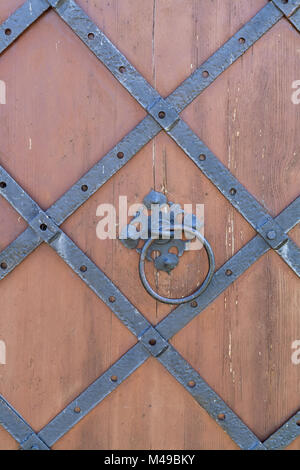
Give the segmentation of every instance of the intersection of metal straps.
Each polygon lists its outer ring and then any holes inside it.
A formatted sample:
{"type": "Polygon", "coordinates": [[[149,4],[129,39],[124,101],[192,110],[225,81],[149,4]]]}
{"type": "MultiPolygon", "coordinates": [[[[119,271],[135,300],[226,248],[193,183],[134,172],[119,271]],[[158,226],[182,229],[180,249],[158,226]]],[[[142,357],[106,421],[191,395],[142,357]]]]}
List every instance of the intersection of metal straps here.
{"type": "Polygon", "coordinates": [[[180,117],[179,113],[274,25],[282,18],[286,18],[300,31],[300,0],[290,0],[286,3],[281,0],[270,1],[244,26],[165,99],[146,81],[73,0],[28,0],[0,26],[0,54],[4,51],[33,23],[51,6],[147,112],[147,116],[58,200],[47,211],[43,211],[7,172],[0,165],[0,193],[28,223],[29,227],[0,254],[0,280],[9,273],[43,242],[48,243],[57,253],[116,315],[139,340],[135,345],[53,419],[37,434],[9,403],[0,395],[0,423],[17,441],[22,449],[48,449],[96,406],[151,356],[155,357],[212,417],[241,449],[255,450],[283,449],[300,434],[300,411],[293,416],[263,443],[225,403],[168,341],[201,312],[257,260],[272,248],[286,262],[296,275],[300,278],[300,249],[289,237],[288,232],[300,222],[300,196],[273,219],[256,199],[248,192],[180,117]],[[258,234],[229,260],[214,274],[211,284],[197,300],[197,304],[184,304],[176,308],[155,327],[139,312],[110,280],[77,246],[59,227],[64,221],[163,129],[251,225],[258,234]]]}

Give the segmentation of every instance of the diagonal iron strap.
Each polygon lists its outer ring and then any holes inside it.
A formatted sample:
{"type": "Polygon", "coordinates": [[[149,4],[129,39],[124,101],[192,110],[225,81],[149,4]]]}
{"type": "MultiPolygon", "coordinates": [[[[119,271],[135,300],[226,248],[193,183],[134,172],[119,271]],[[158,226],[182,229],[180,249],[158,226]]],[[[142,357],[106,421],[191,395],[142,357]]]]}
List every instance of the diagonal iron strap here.
{"type": "MultiPolygon", "coordinates": [[[[0,174],[1,180],[6,182],[4,196],[10,203],[28,222],[34,230],[42,232],[43,239],[61,255],[59,247],[67,242],[70,243],[65,235],[12,178],[8,174],[3,168],[0,168],[0,174]],[[64,236],[67,241],[61,242],[64,236]]],[[[57,433],[60,430],[58,437],[62,436],[62,429],[67,429],[71,422],[72,426],[80,419],[79,415],[83,416],[91,410],[101,399],[90,390],[99,389],[99,381],[87,390],[81,398],[76,400],[76,404],[73,403],[61,414],[59,420],[63,415],[63,422],[62,427],[51,424],[50,429],[55,428],[57,433]]],[[[226,411],[228,415],[225,428],[230,427],[231,433],[236,434],[235,430],[236,428],[231,421],[239,423],[239,429],[241,426],[246,435],[251,432],[248,429],[214,392],[205,384],[201,382],[203,397],[204,401],[205,389],[214,399],[216,403],[216,396],[220,404],[226,411]]],[[[143,363],[148,356],[144,348],[140,344],[139,354],[135,351],[130,353],[134,360],[134,364],[130,369],[131,372],[137,367],[136,362],[143,363]],[[142,358],[140,361],[141,351],[143,351],[142,358]]],[[[157,340],[157,335],[154,328],[150,327],[150,331],[141,335],[140,339],[145,346],[150,338],[154,336],[157,340]]],[[[103,387],[103,398],[113,389],[107,373],[101,379],[101,384],[107,383],[107,387],[103,387]]],[[[83,256],[83,261],[86,262],[86,256],[73,244],[78,251],[76,253],[76,262],[80,265],[83,256]]],[[[170,346],[167,344],[163,349],[152,354],[161,358],[170,346]]],[[[132,361],[127,362],[127,358],[123,358],[122,363],[125,363],[126,367],[131,366],[132,361]]],[[[65,258],[70,266],[74,268],[69,260],[74,257],[69,255],[65,258]]],[[[96,273],[96,281],[101,280],[101,274],[96,273]]],[[[39,435],[50,445],[50,441],[46,439],[44,434],[39,435]]],[[[166,367],[168,363],[168,359],[162,360],[166,367]]],[[[123,372],[122,376],[125,378],[129,374],[123,372]]],[[[121,318],[126,325],[127,319],[121,318]]],[[[87,271],[91,267],[86,263],[87,271]]],[[[62,250],[64,258],[66,255],[63,249],[62,250]]],[[[186,369],[190,368],[186,362],[186,369]]],[[[238,429],[238,436],[241,430],[238,429]]],[[[171,366],[167,370],[172,370],[171,366]]],[[[173,357],[175,352],[173,349],[173,357]]]]}
{"type": "Polygon", "coordinates": [[[20,445],[24,450],[49,450],[49,448],[40,437],[38,437],[34,431],[8,402],[0,395],[0,425],[9,432],[20,445]]]}
{"type": "MultiPolygon", "coordinates": [[[[250,431],[203,380],[181,357],[168,343],[161,353],[153,353],[177,379],[188,388],[192,378],[197,388],[196,399],[210,414],[214,418],[220,421],[220,425],[230,434],[241,448],[260,448],[261,444],[250,431]],[[219,408],[226,412],[227,419],[224,423],[218,419],[219,408]],[[211,413],[211,408],[214,404],[214,414],[211,413]],[[179,366],[184,364],[184,370],[179,366]]],[[[61,239],[64,235],[54,223],[9,175],[4,169],[0,167],[0,178],[6,183],[4,196],[10,203],[28,222],[34,230],[41,230],[43,238],[51,246],[56,243],[60,245],[61,239]]],[[[73,402],[55,419],[58,419],[38,435],[49,445],[53,445],[53,438],[46,438],[48,432],[54,429],[57,434],[57,439],[99,403],[99,401],[114,389],[118,385],[111,380],[110,371],[103,376],[80,397],[73,402]],[[103,388],[102,395],[94,394],[92,390],[98,391],[100,382],[103,388]],[[57,421],[63,422],[57,427],[57,421]]],[[[125,378],[150,356],[140,343],[136,348],[132,348],[129,355],[131,359],[127,360],[126,354],[121,360],[125,367],[125,373],[120,364],[111,370],[121,373],[121,379],[125,378]]],[[[157,333],[152,326],[151,331],[141,335],[140,341],[145,338],[146,342],[157,333]]],[[[80,256],[86,256],[80,253],[76,263],[81,264],[80,256]]],[[[69,255],[68,259],[73,258],[69,255]]]]}
{"type": "MultiPolygon", "coordinates": [[[[8,174],[3,168],[0,168],[0,179],[6,183],[4,196],[16,210],[21,214],[34,230],[43,232],[43,239],[58,252],[73,267],[69,260],[74,256],[66,256],[65,251],[62,250],[63,256],[60,252],[60,246],[71,242],[65,235],[12,178],[8,174]],[[67,240],[62,242],[63,236],[67,240]]],[[[97,405],[97,403],[115,388],[117,384],[113,388],[111,377],[106,373],[74,402],[73,402],[57,417],[55,422],[50,423],[49,428],[43,430],[39,435],[46,442],[51,446],[54,442],[53,438],[47,437],[47,433],[51,434],[51,430],[55,430],[57,439],[87,413],[97,405]],[[100,383],[102,388],[102,392],[99,396],[99,387],[100,383]],[[63,421],[58,427],[57,421],[63,421]]],[[[154,328],[150,327],[140,338],[141,343],[130,351],[130,359],[126,355],[120,360],[119,364],[112,369],[121,372],[121,378],[124,379],[139,365],[145,361],[149,354],[142,347],[142,343],[147,348],[151,350],[151,346],[147,345],[151,337],[158,339],[159,335],[156,333],[154,328]],[[125,363],[125,373],[123,369],[125,363]]],[[[197,375],[202,387],[202,395],[204,400],[205,393],[209,392],[210,396],[221,405],[224,411],[225,408],[228,416],[225,428],[230,427],[231,433],[236,434],[235,427],[231,421],[239,424],[238,436],[241,428],[246,435],[250,434],[252,439],[252,434],[248,429],[239,419],[201,378],[197,375]]],[[[73,249],[76,249],[76,259],[79,264],[82,260],[86,262],[86,257],[74,244],[73,249]]],[[[153,353],[153,355],[161,358],[165,351],[170,348],[167,343],[162,350],[153,353]]],[[[101,280],[101,274],[97,273],[96,280],[101,280]]],[[[166,367],[168,363],[167,357],[163,362],[166,367]]],[[[128,323],[127,318],[121,318],[124,323],[128,323]]],[[[192,369],[186,362],[186,369],[192,369]]],[[[25,448],[25,444],[21,443],[22,447],[25,448]]],[[[172,349],[174,356],[176,350],[172,349]]],[[[255,448],[258,444],[255,440],[255,448]]],[[[90,266],[85,266],[89,270],[90,266]]],[[[171,365],[168,370],[172,370],[171,365]]],[[[31,436],[30,445],[33,437],[31,436]]]]}
{"type": "MultiPolygon", "coordinates": [[[[162,128],[148,115],[146,118],[97,164],[54,204],[47,212],[59,225],[97,190],[137,152],[157,134],[162,128]],[[124,156],[121,162],[116,156],[120,151],[124,156]],[[80,190],[84,187],[85,191],[80,190]]],[[[264,8],[245,26],[223,46],[217,52],[174,91],[167,100],[180,111],[202,91],[223,71],[240,56],[265,32],[280,19],[281,15],[276,8],[269,4],[264,8]],[[201,70],[206,69],[214,64],[213,72],[205,80],[201,74],[201,70]],[[248,40],[242,47],[237,46],[239,37],[248,35],[248,40]]],[[[8,259],[6,271],[0,274],[4,277],[8,273],[22,260],[26,250],[21,250],[22,245],[20,237],[3,253],[8,259]]],[[[32,252],[31,243],[28,249],[32,252]]],[[[26,241],[30,237],[26,236],[26,241]]]]}
{"type": "Polygon", "coordinates": [[[2,183],[1,194],[29,224],[39,237],[41,242],[45,240],[73,270],[96,294],[103,302],[107,304],[116,315],[128,328],[133,333],[137,336],[143,331],[151,325],[119,290],[112,282],[76,245],[29,196],[4,169],[0,165],[0,179],[5,185],[4,188],[2,183]]]}
{"type": "MultiPolygon", "coordinates": [[[[104,34],[77,4],[72,0],[66,0],[59,3],[55,9],[60,16],[72,29],[97,57],[111,72],[115,77],[185,152],[230,202],[271,246],[276,250],[287,242],[288,238],[284,232],[261,205],[238,181],[230,172],[204,144],[180,117],[176,109],[170,101],[164,100],[115,47],[104,34]],[[205,155],[205,161],[199,160],[199,155],[205,155]]],[[[252,45],[253,39],[259,37],[282,17],[282,13],[270,2],[248,24],[243,31],[242,43],[236,39],[235,48],[239,47],[244,53],[243,46],[248,40],[252,45]]],[[[280,255],[296,274],[300,276],[299,264],[300,250],[295,249],[296,263],[293,262],[293,258],[285,256],[285,251],[281,252],[280,255]]],[[[197,75],[193,78],[197,82],[197,75]]],[[[206,71],[208,75],[210,70],[206,71]]]]}
{"type": "MultiPolygon", "coordinates": [[[[134,156],[141,147],[151,140],[152,136],[149,121],[155,122],[148,116],[127,136],[113,149],[107,154],[84,176],[73,186],[54,204],[45,212],[49,215],[56,224],[60,225],[98,189],[106,182],[122,167],[134,156]],[[121,149],[126,153],[122,161],[116,156],[121,149]]],[[[0,263],[5,262],[6,268],[0,272],[0,279],[4,278],[11,271],[31,253],[43,241],[38,238],[33,230],[29,227],[13,242],[4,250],[0,254],[0,263]]],[[[157,134],[160,128],[157,124],[157,134]]]]}
{"type": "MultiPolygon", "coordinates": [[[[214,300],[251,266],[253,263],[270,250],[270,248],[261,237],[257,235],[231,258],[215,273],[211,282],[206,291],[198,298],[196,307],[192,304],[182,305],[176,308],[157,325],[156,328],[162,336],[169,340],[172,337],[208,306],[214,300]]],[[[292,229],[296,224],[300,222],[300,195],[295,201],[276,217],[276,221],[283,227],[286,232],[292,229]]],[[[281,249],[288,251],[291,245],[287,244],[281,249]]],[[[293,251],[293,247],[291,247],[291,252],[293,251]]]]}
{"type": "Polygon", "coordinates": [[[273,434],[266,440],[264,441],[264,445],[267,450],[282,450],[286,448],[290,444],[294,441],[297,436],[300,436],[300,411],[299,411],[285,423],[273,434]]]}
{"type": "Polygon", "coordinates": [[[300,0],[272,0],[272,1],[283,14],[288,18],[294,13],[297,11],[300,6],[300,0]]]}
{"type": "MultiPolygon", "coordinates": [[[[50,447],[56,442],[95,407],[142,364],[146,361],[150,355],[139,342],[132,348],[108,370],[75,399],[37,434],[50,447]]],[[[239,418],[200,376],[180,355],[172,346],[168,345],[167,349],[157,358],[168,371],[193,397],[210,415],[237,444],[242,449],[265,449],[260,441],[239,418]],[[222,418],[225,413],[226,419],[222,418]]]]}
{"type": "Polygon", "coordinates": [[[272,4],[267,4],[247,23],[221,47],[205,62],[184,81],[165,101],[169,102],[180,112],[197,98],[199,94],[239,58],[258,40],[274,26],[283,16],[272,4]]]}
{"type": "MultiPolygon", "coordinates": [[[[57,215],[55,205],[45,213],[23,192],[21,200],[18,192],[9,195],[9,201],[28,222],[31,226],[14,242],[18,252],[12,252],[12,243],[6,251],[12,262],[8,267],[7,272],[43,241],[49,243],[82,279],[105,301],[98,290],[97,279],[102,273],[57,226],[67,217],[134,155],[134,154],[163,128],[176,141],[196,163],[193,149],[181,134],[192,132],[177,114],[223,71],[284,15],[289,16],[295,11],[296,0],[291,0],[293,11],[280,10],[271,3],[266,6],[204,64],[205,69],[200,68],[165,100],[161,97],[131,65],[78,6],[75,2],[67,0],[49,0],[49,2],[113,74],[150,114],[138,125],[146,128],[146,137],[134,144],[134,151],[128,144],[128,153],[122,162],[110,164],[102,159],[84,178],[90,177],[92,185],[87,187],[87,195],[81,196],[79,182],[57,202],[57,215]],[[100,182],[95,182],[101,163],[104,176],[100,182]],[[74,203],[67,195],[72,191],[77,191],[74,203]],[[205,77],[199,77],[206,70],[205,77]],[[68,202],[67,207],[61,202],[68,202]]],[[[204,167],[198,166],[254,227],[261,236],[256,238],[266,251],[273,247],[295,272],[299,274],[299,249],[287,236],[289,215],[296,209],[289,208],[274,220],[267,213],[260,205],[239,183],[197,137],[193,136],[192,144],[200,146],[206,153],[204,167]],[[229,183],[234,183],[229,192],[231,196],[236,196],[232,202],[227,193],[229,183]],[[242,207],[241,195],[247,198],[247,204],[242,207]],[[221,173],[221,182],[218,179],[221,173]]],[[[139,338],[140,342],[136,347],[141,347],[146,359],[149,353],[158,358],[179,382],[184,385],[185,373],[197,374],[166,341],[143,317],[112,284],[110,280],[104,277],[111,287],[115,288],[116,295],[121,295],[121,301],[127,301],[129,310],[123,315],[120,311],[121,305],[114,310],[119,317],[139,338]],[[156,347],[151,348],[148,342],[151,335],[157,339],[156,347]]],[[[240,444],[242,448],[264,448],[260,442],[237,417],[231,410],[225,408],[230,417],[225,426],[219,423],[240,444]]],[[[210,395],[225,407],[227,407],[198,375],[198,395],[193,397],[213,416],[216,410],[211,409],[207,401],[210,395]]],[[[35,15],[45,7],[45,1],[26,2],[33,13],[32,4],[36,7],[35,15]]],[[[9,43],[8,41],[2,51],[20,34],[17,27],[9,43]]],[[[126,145],[136,132],[137,128],[120,143],[126,145]]],[[[90,408],[93,402],[88,393],[82,405],[89,403],[90,408]]],[[[24,191],[11,179],[10,186],[24,191]]],[[[12,32],[7,23],[6,28],[8,37],[12,32]]],[[[8,195],[10,191],[0,183],[0,188],[5,190],[8,195]]],[[[257,258],[253,253],[252,262],[257,258]]],[[[24,30],[30,23],[22,26],[24,30]]],[[[233,273],[232,281],[237,276],[233,273]]],[[[250,243],[245,246],[251,249],[250,243]]]]}
{"type": "MultiPolygon", "coordinates": [[[[195,370],[168,344],[158,358],[167,369],[192,395],[197,401],[217,422],[232,438],[242,449],[260,449],[264,448],[257,438],[237,416],[203,380],[195,370]],[[173,350],[170,355],[170,346],[173,350]],[[225,411],[226,421],[223,417],[225,411]]],[[[126,378],[149,357],[149,353],[139,343],[135,346],[75,400],[71,403],[38,434],[48,445],[52,445],[107,396],[126,378]]],[[[291,228],[300,215],[300,198],[295,202],[278,217],[291,228]]],[[[148,339],[155,335],[155,329],[151,327],[151,331],[147,330],[140,339],[148,339]]],[[[257,236],[259,240],[263,243],[262,239],[257,236]]],[[[266,244],[266,250],[270,249],[266,244]]],[[[151,354],[156,356],[155,352],[151,354]]]]}
{"type": "Polygon", "coordinates": [[[140,366],[145,362],[150,355],[139,342],[133,347],[102,375],[63,410],[38,433],[39,437],[50,446],[51,446],[93,409],[107,396],[115,389],[130,375],[140,366]]]}
{"type": "Polygon", "coordinates": [[[49,3],[45,0],[28,0],[18,9],[5,21],[0,25],[0,54],[11,45],[20,35],[42,15],[45,11],[49,9],[49,3]]]}
{"type": "MultiPolygon", "coordinates": [[[[59,225],[63,221],[121,167],[144,145],[159,132],[160,128],[148,115],[140,124],[82,178],[58,201],[47,212],[59,225]],[[115,157],[121,149],[124,156],[122,163],[115,157]],[[88,189],[84,193],[79,189],[83,186],[88,189]]],[[[166,101],[177,106],[180,112],[185,106],[183,101],[179,102],[178,98],[187,100],[186,105],[210,83],[251,45],[282,16],[272,4],[268,4],[246,25],[223,46],[202,66],[175,90],[166,101]],[[210,64],[213,71],[207,79],[200,78],[201,69],[207,69],[210,64]],[[238,40],[242,35],[248,38],[242,48],[237,46],[238,40]],[[194,90],[192,96],[190,90],[194,90]],[[227,60],[230,55],[230,61],[227,60]]],[[[265,210],[260,214],[261,207],[253,197],[234,179],[232,185],[236,182],[239,187],[239,192],[237,196],[231,197],[230,201],[238,210],[241,208],[240,204],[245,194],[250,196],[249,202],[245,201],[242,213],[245,217],[252,207],[250,220],[260,213],[259,223],[268,217],[265,210]]],[[[22,260],[26,250],[22,251],[22,241],[20,237],[3,253],[8,259],[8,269],[2,273],[3,277],[9,272],[22,260]]],[[[230,176],[229,172],[218,160],[214,155],[210,154],[213,160],[209,165],[205,164],[197,159],[194,161],[203,172],[209,177],[213,171],[212,181],[214,182],[215,175],[220,170],[230,176]]],[[[263,230],[261,232],[274,248],[284,242],[283,235],[279,227],[277,236],[274,241],[269,240],[263,230]]],[[[299,273],[298,267],[293,266],[292,259],[288,258],[288,262],[294,271],[299,273]]],[[[201,145],[202,151],[208,150],[200,140],[195,136],[198,144],[201,145]]],[[[225,184],[219,181],[218,187],[221,191],[225,184]]],[[[63,2],[72,5],[71,12],[75,2],[63,2]]],[[[28,250],[32,251],[31,244],[29,244],[28,250]]],[[[87,16],[80,10],[80,15],[87,16]]],[[[228,199],[228,194],[222,192],[228,199]]],[[[285,257],[284,251],[281,257],[285,257]]],[[[25,236],[26,242],[29,237],[25,236]]]]}
{"type": "Polygon", "coordinates": [[[158,359],[177,381],[185,387],[202,408],[206,410],[211,417],[218,423],[241,449],[246,450],[264,450],[264,446],[260,441],[239,418],[189,364],[182,357],[171,345],[165,353],[158,357],[158,359]]]}
{"type": "Polygon", "coordinates": [[[289,19],[290,21],[295,27],[298,31],[299,33],[300,31],[300,9],[298,9],[289,19]]]}

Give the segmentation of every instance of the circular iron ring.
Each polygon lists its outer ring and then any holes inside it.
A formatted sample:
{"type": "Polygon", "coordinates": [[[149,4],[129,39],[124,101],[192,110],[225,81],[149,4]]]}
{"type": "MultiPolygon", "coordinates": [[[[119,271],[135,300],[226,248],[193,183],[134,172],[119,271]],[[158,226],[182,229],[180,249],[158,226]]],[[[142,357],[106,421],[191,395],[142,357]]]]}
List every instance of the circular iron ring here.
{"type": "MultiPolygon", "coordinates": [[[[189,302],[193,300],[205,291],[211,281],[215,268],[215,264],[214,255],[211,247],[207,240],[194,228],[185,226],[184,231],[193,235],[202,243],[207,253],[209,264],[209,271],[204,281],[196,291],[192,294],[183,298],[171,298],[163,297],[153,290],[148,281],[145,274],[145,260],[149,247],[157,240],[152,238],[151,238],[146,241],[141,252],[139,266],[139,275],[144,287],[151,296],[157,300],[164,303],[177,305],[189,302]]],[[[160,236],[164,235],[168,236],[171,232],[167,231],[161,231],[153,232],[152,230],[152,235],[160,236]]],[[[176,225],[172,227],[172,231],[182,231],[182,225],[176,225]]]]}

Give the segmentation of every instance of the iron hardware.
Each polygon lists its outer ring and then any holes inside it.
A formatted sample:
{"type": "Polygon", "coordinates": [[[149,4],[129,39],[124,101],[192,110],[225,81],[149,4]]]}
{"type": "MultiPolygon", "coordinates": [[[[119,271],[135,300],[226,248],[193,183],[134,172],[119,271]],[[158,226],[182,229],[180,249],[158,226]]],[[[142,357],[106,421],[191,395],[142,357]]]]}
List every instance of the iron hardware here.
{"type": "Polygon", "coordinates": [[[272,249],[287,263],[296,274],[300,276],[300,249],[286,234],[300,221],[300,196],[273,220],[259,203],[221,163],[181,119],[179,113],[187,106],[223,72],[284,16],[300,31],[300,0],[272,0],[264,7],[173,92],[165,100],[158,94],[116,48],[73,0],[28,0],[0,26],[0,54],[51,6],[149,114],[145,118],[57,201],[44,213],[4,170],[1,175],[0,193],[28,222],[30,226],[0,254],[0,279],[4,278],[38,246],[45,240],[138,338],[138,343],[123,356],[54,418],[37,434],[0,395],[0,423],[20,444],[23,449],[49,448],[68,431],[153,354],[175,378],[231,437],[243,449],[278,449],[286,446],[300,434],[298,412],[262,444],[253,433],[167,341],[189,322],[265,253],[272,249]],[[206,290],[196,301],[178,306],[154,328],[105,275],[58,227],[79,207],[120,169],[145,145],[163,129],[181,147],[195,164],[259,233],[216,272],[206,290]],[[48,223],[53,231],[48,239],[48,223]]]}
{"type": "MultiPolygon", "coordinates": [[[[155,250],[162,248],[154,239],[148,239],[142,248],[139,265],[139,274],[143,285],[149,294],[157,300],[164,303],[178,305],[193,301],[194,299],[199,297],[206,289],[211,281],[214,273],[215,265],[213,252],[211,247],[205,238],[197,230],[192,227],[185,227],[185,231],[196,237],[203,245],[208,255],[209,267],[208,273],[204,281],[193,294],[191,294],[183,298],[171,298],[163,297],[153,290],[146,277],[144,266],[147,255],[149,249],[153,249],[153,245],[155,245],[155,250]]],[[[160,261],[156,265],[157,269],[163,270],[168,272],[178,264],[178,260],[174,257],[178,255],[171,254],[162,254],[156,259],[160,261]]],[[[174,232],[182,230],[182,225],[175,225],[171,228],[174,232]]],[[[168,232],[158,231],[156,235],[168,234],[168,232]]]]}
{"type": "Polygon", "coordinates": [[[139,274],[143,285],[148,293],[157,300],[164,303],[177,305],[189,302],[200,296],[208,286],[212,278],[215,267],[214,255],[211,247],[208,242],[199,231],[201,224],[195,215],[185,213],[180,206],[167,201],[166,196],[156,191],[152,190],[144,199],[145,208],[153,210],[151,215],[143,214],[142,207],[136,214],[123,231],[121,241],[128,248],[135,249],[140,253],[139,274]],[[209,264],[209,271],[204,281],[194,293],[182,298],[169,298],[159,295],[150,285],[146,277],[145,270],[145,259],[153,263],[152,253],[159,252],[159,256],[155,257],[154,264],[156,269],[170,273],[178,264],[180,258],[191,242],[195,238],[199,240],[203,245],[207,253],[209,264]],[[183,229],[186,236],[189,235],[190,240],[182,240],[182,233],[183,229]],[[138,246],[140,240],[146,240],[141,250],[138,246]],[[139,232],[134,225],[140,223],[142,228],[139,232]],[[177,254],[170,251],[173,247],[177,247],[177,254]],[[181,223],[178,222],[178,215],[181,219],[181,223]]]}

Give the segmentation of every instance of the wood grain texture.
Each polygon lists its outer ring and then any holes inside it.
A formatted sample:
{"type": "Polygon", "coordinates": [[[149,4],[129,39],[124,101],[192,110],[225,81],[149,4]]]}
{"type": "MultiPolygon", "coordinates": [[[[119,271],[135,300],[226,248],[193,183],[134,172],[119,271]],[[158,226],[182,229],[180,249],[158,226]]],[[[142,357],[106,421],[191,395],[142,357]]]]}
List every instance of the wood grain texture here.
{"type": "MultiPolygon", "coordinates": [[[[299,280],[274,253],[270,253],[250,269],[211,306],[196,320],[174,339],[174,343],[183,353],[187,360],[192,361],[208,381],[261,438],[265,438],[295,412],[299,409],[299,389],[300,369],[291,363],[291,343],[300,337],[299,326],[299,280]],[[217,380],[215,368],[212,374],[212,364],[218,364],[220,376],[217,380]],[[203,353],[197,355],[197,343],[203,353]],[[207,331],[212,331],[214,337],[207,335],[207,331]],[[214,324],[218,324],[218,331],[215,330],[214,324]],[[191,334],[195,337],[191,343],[191,334]]],[[[296,130],[300,122],[300,108],[291,101],[292,83],[300,74],[299,61],[295,60],[299,52],[299,34],[283,19],[247,52],[239,61],[234,64],[183,113],[186,120],[194,130],[274,217],[299,195],[300,139],[296,130]]],[[[292,238],[299,243],[299,226],[292,231],[292,238]]]]}
{"type": "Polygon", "coordinates": [[[10,15],[18,8],[24,3],[24,0],[11,0],[8,2],[5,0],[0,0],[0,9],[1,7],[0,14],[0,21],[1,23],[6,20],[9,15],[10,15]]]}
{"type": "Polygon", "coordinates": [[[292,363],[292,342],[300,338],[299,299],[298,279],[274,252],[266,255],[249,269],[208,308],[173,338],[172,343],[181,353],[199,372],[206,381],[261,439],[265,439],[299,409],[299,396],[300,368],[292,363]]]}
{"type": "MultiPolygon", "coordinates": [[[[144,117],[145,113],[54,12],[48,12],[0,57],[0,78],[7,83],[7,104],[0,107],[0,162],[45,210],[144,117]]],[[[108,309],[48,247],[43,245],[1,283],[0,339],[5,339],[8,353],[7,365],[0,368],[0,391],[37,431],[134,344],[135,339],[108,309]]],[[[297,278],[275,253],[269,253],[254,265],[207,309],[172,340],[173,344],[260,438],[264,439],[299,408],[300,367],[291,363],[291,342],[300,338],[299,290],[297,278]]],[[[299,34],[283,19],[185,110],[182,116],[219,158],[274,216],[299,194],[299,107],[291,103],[292,81],[299,79],[299,34]]],[[[151,188],[164,192],[172,202],[205,204],[205,235],[212,244],[218,268],[251,239],[255,232],[169,137],[162,132],[142,150],[67,221],[62,227],[80,247],[115,283],[154,325],[170,312],[171,308],[156,302],[147,295],[138,278],[138,255],[114,240],[100,241],[96,236],[97,208],[100,203],[113,203],[118,208],[119,195],[127,195],[129,204],[140,202],[151,188]]],[[[133,64],[162,95],[166,96],[259,10],[267,0],[213,0],[76,0],[133,64]]],[[[54,446],[58,449],[231,449],[237,447],[156,360],[150,359],[54,446]]],[[[202,252],[185,254],[178,268],[169,276],[155,273],[151,264],[146,268],[149,278],[163,296],[183,295],[194,290],[204,277],[208,265],[202,252]]],[[[27,225],[5,202],[0,200],[0,249],[5,248],[27,225]]],[[[24,0],[2,1],[0,5],[0,21],[4,20],[24,0]]],[[[13,446],[4,431],[0,431],[0,449],[13,446]]],[[[300,230],[295,227],[291,235],[300,245],[300,230]]]]}
{"type": "Polygon", "coordinates": [[[115,449],[213,449],[236,449],[236,446],[227,435],[196,403],[190,396],[163,367],[155,359],[151,358],[142,366],[101,404],[72,430],[54,445],[54,449],[115,449]]]}
{"type": "Polygon", "coordinates": [[[0,333],[6,344],[7,354],[6,365],[0,366],[0,392],[37,432],[45,425],[72,400],[101,374],[136,342],[133,336],[98,298],[69,268],[53,251],[50,247],[44,245],[39,248],[13,272],[1,282],[0,290],[1,300],[0,333]]]}
{"type": "Polygon", "coordinates": [[[279,213],[299,195],[299,180],[300,162],[299,153],[300,141],[297,130],[300,120],[300,107],[292,103],[292,84],[300,75],[300,63],[296,58],[300,55],[299,33],[283,18],[257,42],[236,62],[229,68],[188,107],[182,114],[184,118],[197,134],[240,181],[260,202],[274,216],[279,213]]]}
{"type": "Polygon", "coordinates": [[[286,449],[287,450],[300,450],[300,437],[299,437],[293,441],[286,449]]]}
{"type": "Polygon", "coordinates": [[[12,437],[8,432],[1,427],[0,430],[0,450],[18,450],[19,446],[17,442],[12,437]]]}

